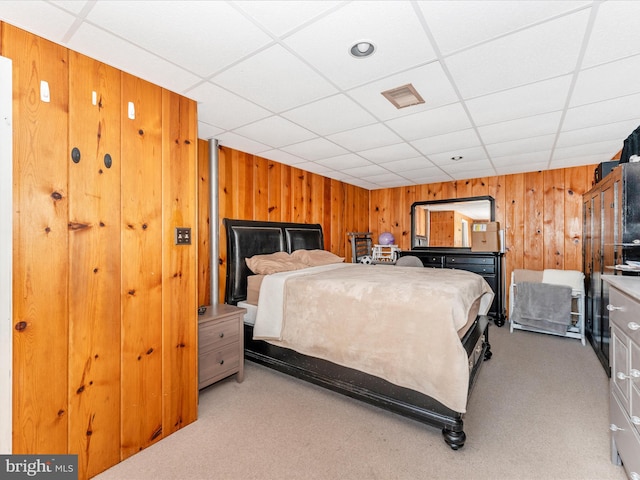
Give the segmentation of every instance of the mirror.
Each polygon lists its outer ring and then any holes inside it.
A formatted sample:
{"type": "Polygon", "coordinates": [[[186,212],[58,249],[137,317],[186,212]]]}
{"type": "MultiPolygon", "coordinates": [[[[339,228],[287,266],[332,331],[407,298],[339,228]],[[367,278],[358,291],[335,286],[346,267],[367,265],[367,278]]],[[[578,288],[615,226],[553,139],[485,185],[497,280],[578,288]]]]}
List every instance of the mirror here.
{"type": "Polygon", "coordinates": [[[495,202],[492,196],[482,196],[454,199],[413,202],[411,209],[411,249],[440,247],[451,248],[472,248],[472,229],[474,223],[495,222],[495,202]]]}

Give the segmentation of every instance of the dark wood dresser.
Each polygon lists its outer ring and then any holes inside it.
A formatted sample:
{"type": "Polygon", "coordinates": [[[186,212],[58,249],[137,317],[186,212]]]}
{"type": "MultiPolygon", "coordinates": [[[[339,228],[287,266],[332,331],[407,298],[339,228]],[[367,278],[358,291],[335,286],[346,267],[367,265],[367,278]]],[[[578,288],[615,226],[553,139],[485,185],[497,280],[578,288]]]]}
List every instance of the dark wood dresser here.
{"type": "Polygon", "coordinates": [[[454,268],[473,272],[483,276],[494,292],[494,299],[488,315],[494,319],[494,323],[498,326],[504,325],[506,316],[504,297],[504,285],[503,254],[499,252],[475,252],[465,248],[425,248],[399,252],[400,256],[411,255],[420,258],[425,267],[442,268],[454,268]]]}

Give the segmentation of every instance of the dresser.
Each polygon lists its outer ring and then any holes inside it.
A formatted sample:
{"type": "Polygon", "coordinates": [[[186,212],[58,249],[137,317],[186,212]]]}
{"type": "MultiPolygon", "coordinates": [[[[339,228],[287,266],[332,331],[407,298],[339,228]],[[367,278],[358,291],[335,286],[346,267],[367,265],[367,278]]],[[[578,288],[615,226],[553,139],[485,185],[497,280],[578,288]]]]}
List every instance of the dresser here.
{"type": "Polygon", "coordinates": [[[603,275],[616,273],[620,275],[635,275],[639,273],[617,270],[624,268],[627,261],[640,261],[640,163],[627,163],[614,168],[608,175],[583,195],[583,265],[585,278],[586,336],[608,375],[610,374],[610,321],[607,306],[609,302],[609,285],[602,280],[603,275]]]}
{"type": "Polygon", "coordinates": [[[244,349],[243,320],[246,309],[226,304],[207,306],[205,313],[198,316],[199,329],[198,334],[199,390],[231,375],[237,374],[236,380],[242,383],[244,374],[244,349]]]}
{"type": "Polygon", "coordinates": [[[498,326],[504,325],[505,321],[504,287],[503,254],[499,252],[473,252],[469,249],[463,248],[452,249],[442,248],[426,248],[400,252],[400,256],[411,255],[420,258],[425,267],[442,268],[454,268],[477,273],[485,279],[494,292],[494,298],[487,316],[494,318],[494,323],[498,326]]]}
{"type": "Polygon", "coordinates": [[[629,478],[635,480],[640,480],[640,277],[604,275],[602,280],[609,285],[609,302],[606,307],[609,312],[611,339],[610,419],[611,441],[611,458],[613,463],[623,465],[629,478]]]}

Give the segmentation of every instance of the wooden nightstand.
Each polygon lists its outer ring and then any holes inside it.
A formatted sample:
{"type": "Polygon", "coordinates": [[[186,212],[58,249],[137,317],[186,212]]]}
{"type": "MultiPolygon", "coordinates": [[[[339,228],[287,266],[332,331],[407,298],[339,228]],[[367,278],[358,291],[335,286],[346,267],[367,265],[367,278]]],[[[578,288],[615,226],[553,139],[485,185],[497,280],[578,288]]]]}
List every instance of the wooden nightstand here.
{"type": "Polygon", "coordinates": [[[204,388],[224,378],[237,373],[237,381],[242,383],[244,374],[244,341],[243,316],[247,310],[235,306],[224,304],[209,306],[204,314],[198,315],[199,331],[198,345],[199,349],[198,359],[199,363],[199,389],[204,388]]]}

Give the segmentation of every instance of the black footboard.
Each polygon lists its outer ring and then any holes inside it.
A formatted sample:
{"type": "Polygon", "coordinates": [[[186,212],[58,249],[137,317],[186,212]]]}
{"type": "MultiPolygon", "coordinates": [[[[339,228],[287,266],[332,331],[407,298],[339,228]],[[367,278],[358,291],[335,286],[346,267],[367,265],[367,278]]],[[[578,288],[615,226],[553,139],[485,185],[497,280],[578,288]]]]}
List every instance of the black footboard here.
{"type": "MultiPolygon", "coordinates": [[[[306,356],[289,349],[276,346],[260,340],[253,340],[253,327],[245,324],[245,354],[248,359],[287,374],[396,413],[416,420],[429,425],[441,428],[445,441],[452,449],[457,450],[463,446],[466,438],[463,428],[463,414],[452,410],[430,397],[410,389],[397,386],[380,378],[321,359],[306,356]]],[[[488,339],[488,320],[486,316],[480,316],[462,340],[469,357],[470,365],[469,395],[476,380],[483,360],[490,358],[491,354],[488,339]]]]}

